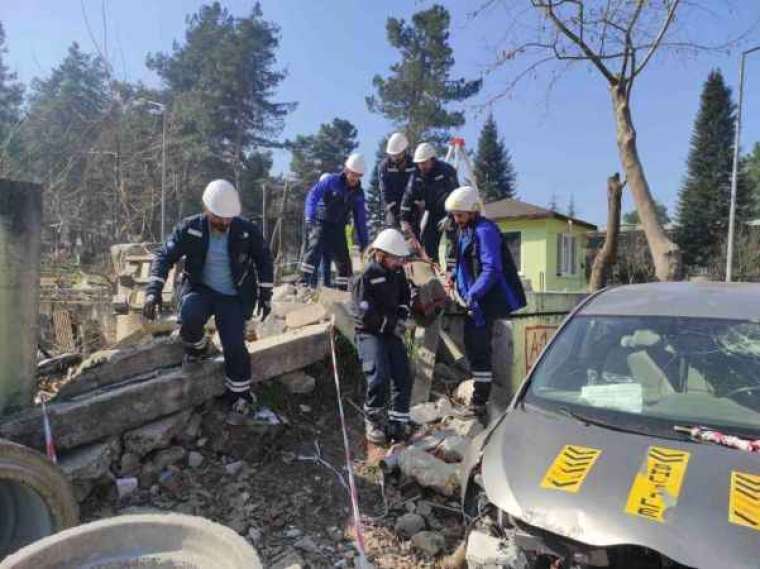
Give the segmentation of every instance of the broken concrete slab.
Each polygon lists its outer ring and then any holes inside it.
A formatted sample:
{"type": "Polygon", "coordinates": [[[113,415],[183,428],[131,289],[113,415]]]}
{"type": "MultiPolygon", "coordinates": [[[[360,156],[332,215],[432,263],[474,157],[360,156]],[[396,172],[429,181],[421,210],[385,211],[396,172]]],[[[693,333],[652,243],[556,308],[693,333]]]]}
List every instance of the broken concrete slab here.
{"type": "Polygon", "coordinates": [[[427,402],[429,398],[434,374],[437,350],[440,341],[441,317],[436,317],[430,325],[424,328],[416,328],[414,336],[416,348],[414,363],[415,374],[411,397],[412,404],[427,402]]]}
{"type": "Polygon", "coordinates": [[[181,342],[168,338],[155,341],[146,346],[118,350],[114,349],[97,352],[85,360],[74,374],[69,382],[62,386],[57,397],[61,399],[69,399],[100,387],[122,381],[157,370],[179,366],[182,360],[184,349],[181,342]]]}
{"type": "Polygon", "coordinates": [[[121,451],[121,445],[118,437],[112,437],[105,441],[81,447],[61,455],[59,465],[69,479],[73,481],[78,480],[98,480],[102,478],[109,472],[111,464],[118,459],[121,451]]]}
{"type": "Polygon", "coordinates": [[[493,567],[528,567],[528,562],[523,552],[510,540],[503,540],[477,530],[472,530],[467,538],[466,559],[468,567],[479,569],[489,569],[493,567]]]}
{"type": "Polygon", "coordinates": [[[447,462],[461,462],[463,459],[470,445],[471,439],[460,435],[454,435],[445,438],[437,448],[437,452],[440,457],[447,462]]]}
{"type": "Polygon", "coordinates": [[[295,286],[291,284],[285,284],[273,288],[272,301],[275,302],[290,300],[294,300],[296,296],[297,291],[295,286]]]}
{"type": "Polygon", "coordinates": [[[187,456],[187,452],[183,447],[177,446],[166,449],[160,450],[156,452],[155,456],[153,456],[152,461],[156,468],[161,471],[184,460],[187,456]]]}
{"type": "Polygon", "coordinates": [[[452,406],[448,399],[442,398],[434,402],[420,403],[410,408],[410,417],[412,421],[418,424],[423,424],[432,423],[438,421],[455,414],[452,406]]]}
{"type": "Polygon", "coordinates": [[[459,435],[465,437],[472,439],[483,431],[484,427],[478,419],[474,417],[451,417],[445,422],[445,426],[459,435]]]}
{"type": "Polygon", "coordinates": [[[141,458],[153,450],[169,447],[171,441],[185,429],[193,411],[189,409],[149,423],[135,430],[127,431],[124,435],[124,443],[125,449],[141,458]]]}
{"type": "Polygon", "coordinates": [[[326,308],[320,304],[308,304],[297,310],[288,313],[285,319],[287,328],[292,330],[301,328],[305,326],[318,323],[328,318],[328,314],[326,308]]]}
{"type": "MultiPolygon", "coordinates": [[[[148,422],[200,404],[224,393],[224,360],[220,357],[213,360],[204,361],[192,369],[169,370],[151,379],[118,386],[92,393],[83,398],[49,404],[48,411],[57,446],[61,450],[70,449],[139,427],[148,422]]],[[[260,381],[272,378],[322,360],[329,354],[329,324],[319,324],[249,344],[254,380],[260,381]]],[[[8,417],[0,425],[0,436],[36,449],[44,449],[44,435],[42,426],[41,409],[37,407],[8,417]]]]}
{"type": "Polygon", "coordinates": [[[277,381],[285,387],[290,394],[308,394],[314,391],[316,384],[316,379],[301,370],[299,370],[281,376],[277,378],[277,381]]]}
{"type": "Polygon", "coordinates": [[[432,531],[421,531],[412,536],[411,540],[414,547],[418,550],[432,557],[435,556],[442,551],[446,544],[446,540],[440,533],[432,531]]]}
{"type": "Polygon", "coordinates": [[[326,288],[322,288],[319,293],[318,302],[326,308],[330,316],[334,318],[337,330],[355,346],[355,338],[354,321],[351,312],[351,296],[349,292],[326,288]]]}
{"type": "Polygon", "coordinates": [[[280,319],[284,319],[291,313],[302,309],[308,305],[294,300],[292,301],[272,301],[272,309],[271,316],[280,319]]]}
{"type": "Polygon", "coordinates": [[[443,461],[432,456],[426,452],[411,447],[403,450],[399,453],[398,460],[399,468],[403,474],[415,480],[419,485],[433,490],[445,496],[453,496],[459,484],[459,470],[457,466],[443,461]]]}

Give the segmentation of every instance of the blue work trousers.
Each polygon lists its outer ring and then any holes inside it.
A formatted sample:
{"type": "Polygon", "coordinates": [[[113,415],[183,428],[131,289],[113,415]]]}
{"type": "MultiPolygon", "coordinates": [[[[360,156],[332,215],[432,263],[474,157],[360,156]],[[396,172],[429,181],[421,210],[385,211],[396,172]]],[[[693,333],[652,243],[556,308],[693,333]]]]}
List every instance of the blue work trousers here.
{"type": "Polygon", "coordinates": [[[248,394],[251,383],[251,366],[250,357],[245,342],[245,334],[246,324],[242,304],[239,297],[220,294],[207,287],[195,286],[181,299],[180,316],[180,334],[188,354],[197,355],[205,349],[207,340],[204,336],[204,325],[213,314],[221,340],[225,363],[225,384],[229,392],[240,394],[248,394]]]}
{"type": "Polygon", "coordinates": [[[391,395],[388,416],[391,421],[408,422],[412,384],[406,347],[402,339],[393,334],[372,334],[357,332],[356,337],[358,353],[367,382],[367,392],[364,409],[369,420],[380,423],[384,416],[387,399],[387,394],[390,388],[391,395]]]}

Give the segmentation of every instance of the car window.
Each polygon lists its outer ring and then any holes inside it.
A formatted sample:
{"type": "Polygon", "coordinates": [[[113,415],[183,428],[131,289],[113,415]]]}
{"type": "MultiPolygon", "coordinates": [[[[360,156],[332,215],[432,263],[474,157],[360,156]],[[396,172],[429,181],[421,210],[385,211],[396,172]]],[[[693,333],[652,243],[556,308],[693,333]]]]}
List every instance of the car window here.
{"type": "Polygon", "coordinates": [[[637,416],[671,420],[675,423],[760,429],[760,322],[718,319],[644,316],[639,317],[577,316],[557,335],[531,377],[530,395],[541,399],[637,416]]]}

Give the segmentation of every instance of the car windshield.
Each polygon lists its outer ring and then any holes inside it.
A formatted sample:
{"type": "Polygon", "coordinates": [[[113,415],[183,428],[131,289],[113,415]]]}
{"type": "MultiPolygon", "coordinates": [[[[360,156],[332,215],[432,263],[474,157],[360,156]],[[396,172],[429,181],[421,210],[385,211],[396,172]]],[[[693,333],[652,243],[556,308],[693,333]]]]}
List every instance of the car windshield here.
{"type": "Polygon", "coordinates": [[[605,423],[623,428],[627,425],[647,425],[653,429],[660,427],[671,431],[674,425],[707,426],[746,436],[760,436],[760,322],[705,318],[638,316],[577,316],[567,324],[554,340],[532,375],[526,400],[537,405],[603,419],[605,423]]]}

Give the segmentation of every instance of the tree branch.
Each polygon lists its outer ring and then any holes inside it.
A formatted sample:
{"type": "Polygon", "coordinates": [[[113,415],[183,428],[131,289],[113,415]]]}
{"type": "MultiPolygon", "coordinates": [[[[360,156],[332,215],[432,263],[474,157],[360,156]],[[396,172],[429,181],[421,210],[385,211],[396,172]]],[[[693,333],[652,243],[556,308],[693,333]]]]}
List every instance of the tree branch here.
{"type": "Polygon", "coordinates": [[[662,26],[653,43],[640,65],[636,68],[632,69],[631,79],[635,78],[646,66],[660,45],[665,34],[672,23],[676,10],[681,0],[673,0],[662,26]]]}
{"type": "Polygon", "coordinates": [[[610,84],[615,84],[617,81],[615,77],[604,64],[599,54],[593,51],[584,40],[566,26],[553,11],[555,7],[569,0],[562,0],[557,4],[549,3],[545,3],[539,0],[531,0],[532,4],[537,8],[542,9],[558,29],[568,38],[579,47],[586,56],[602,74],[606,78],[610,84]]]}

